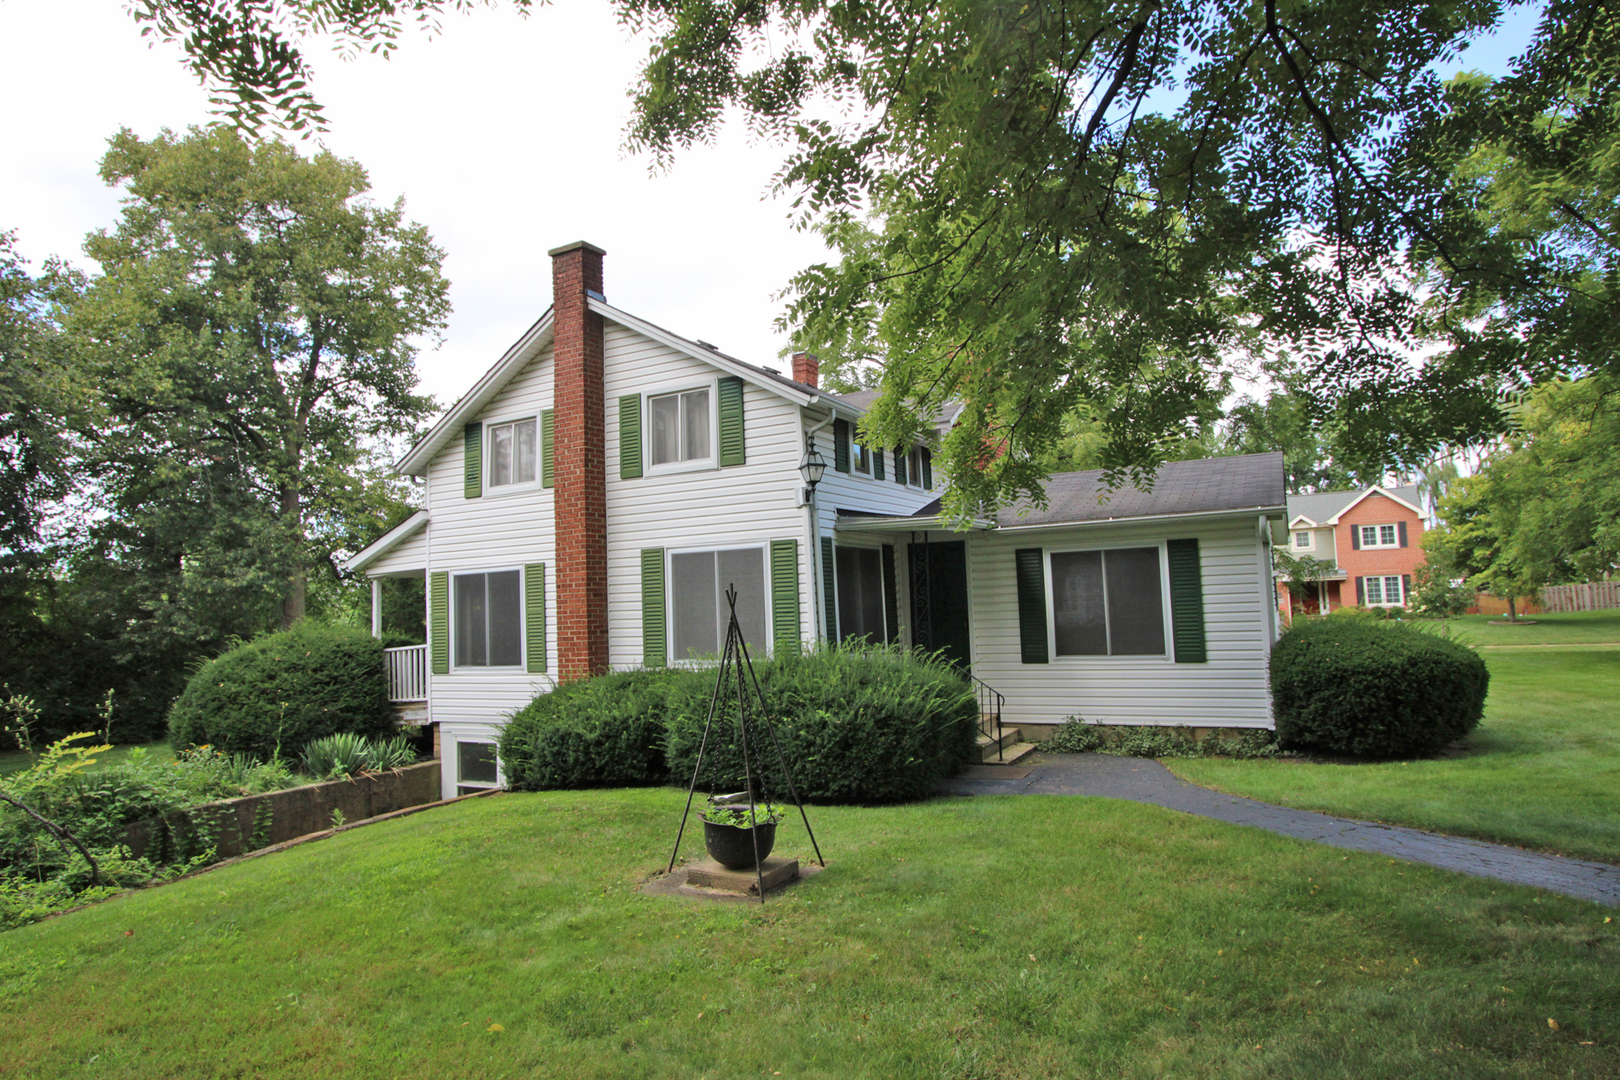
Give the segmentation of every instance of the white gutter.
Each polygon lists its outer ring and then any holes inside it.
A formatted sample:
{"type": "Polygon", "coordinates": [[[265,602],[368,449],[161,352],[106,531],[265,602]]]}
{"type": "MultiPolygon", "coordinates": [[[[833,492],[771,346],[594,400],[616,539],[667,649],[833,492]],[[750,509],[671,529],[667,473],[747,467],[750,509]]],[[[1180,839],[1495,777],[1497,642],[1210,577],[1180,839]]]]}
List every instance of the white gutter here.
{"type": "Polygon", "coordinates": [[[1029,532],[1092,527],[1172,520],[1203,519],[1259,514],[1270,518],[1286,513],[1286,506],[1258,506],[1224,510],[1162,514],[1080,521],[1045,523],[1029,525],[1002,525],[997,528],[1001,532],[1029,532]]]}

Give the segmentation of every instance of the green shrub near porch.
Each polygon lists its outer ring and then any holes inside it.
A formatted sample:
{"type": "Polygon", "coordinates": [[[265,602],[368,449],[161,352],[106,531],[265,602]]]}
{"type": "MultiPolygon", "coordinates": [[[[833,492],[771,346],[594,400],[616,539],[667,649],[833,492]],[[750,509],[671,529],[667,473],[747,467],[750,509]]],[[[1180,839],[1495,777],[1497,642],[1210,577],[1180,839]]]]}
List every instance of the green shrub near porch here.
{"type": "Polygon", "coordinates": [[[611,674],[567,684],[539,696],[514,715],[501,734],[498,750],[509,787],[514,790],[549,790],[651,785],[663,782],[667,774],[664,752],[665,727],[672,700],[682,682],[691,682],[697,673],[680,670],[642,670],[611,674]]]}

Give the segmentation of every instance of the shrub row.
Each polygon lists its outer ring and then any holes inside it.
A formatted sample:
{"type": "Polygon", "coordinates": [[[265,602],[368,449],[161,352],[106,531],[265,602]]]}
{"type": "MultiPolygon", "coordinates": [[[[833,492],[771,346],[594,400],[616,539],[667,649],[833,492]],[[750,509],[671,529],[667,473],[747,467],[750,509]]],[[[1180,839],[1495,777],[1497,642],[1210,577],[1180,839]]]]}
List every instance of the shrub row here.
{"type": "MultiPolygon", "coordinates": [[[[976,700],[967,681],[944,662],[882,650],[834,648],[755,664],[758,684],[793,785],[802,800],[841,803],[887,803],[922,797],[940,780],[974,759],[978,721],[976,700]]],[[[685,782],[692,778],[716,681],[713,669],[624,672],[562,687],[518,712],[503,732],[499,750],[509,786],[528,790],[685,782]]],[[[697,782],[705,790],[739,790],[746,785],[734,696],[710,734],[697,782]]],[[[783,776],[765,726],[749,726],[756,783],[776,799],[789,796],[789,777],[783,776]]]]}

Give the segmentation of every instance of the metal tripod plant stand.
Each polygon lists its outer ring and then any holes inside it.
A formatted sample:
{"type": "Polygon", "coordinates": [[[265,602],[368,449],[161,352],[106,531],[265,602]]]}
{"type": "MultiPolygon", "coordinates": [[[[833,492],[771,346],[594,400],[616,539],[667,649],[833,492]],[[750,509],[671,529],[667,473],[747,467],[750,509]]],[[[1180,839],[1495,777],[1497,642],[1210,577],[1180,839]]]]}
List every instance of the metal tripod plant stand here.
{"type": "MultiPolygon", "coordinates": [[[[824,868],[825,863],[796,789],[767,709],[735,611],[737,590],[731,584],[724,594],[730,612],[725,642],[681,822],[667,872],[673,872],[688,819],[696,786],[717,714],[722,713],[731,697],[731,681],[735,682],[738,738],[742,754],[760,902],[765,903],[765,892],[757,826],[756,771],[750,741],[750,725],[763,721],[791,799],[799,810],[819,863],[824,868]],[[750,708],[754,709],[754,720],[750,720],[750,708]]],[[[764,775],[761,771],[760,778],[763,793],[764,775]]]]}

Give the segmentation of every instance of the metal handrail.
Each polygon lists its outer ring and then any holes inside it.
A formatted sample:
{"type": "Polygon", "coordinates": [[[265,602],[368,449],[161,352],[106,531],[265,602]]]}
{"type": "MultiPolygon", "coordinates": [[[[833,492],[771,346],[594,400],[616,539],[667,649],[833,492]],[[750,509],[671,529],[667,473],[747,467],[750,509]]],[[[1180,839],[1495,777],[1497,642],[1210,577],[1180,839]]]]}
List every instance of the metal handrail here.
{"type": "Polygon", "coordinates": [[[1005,699],[1003,695],[981,679],[969,673],[964,673],[975,686],[978,699],[981,729],[987,736],[991,733],[984,728],[988,717],[993,717],[994,731],[998,761],[1003,760],[1002,715],[1005,699]]]}

